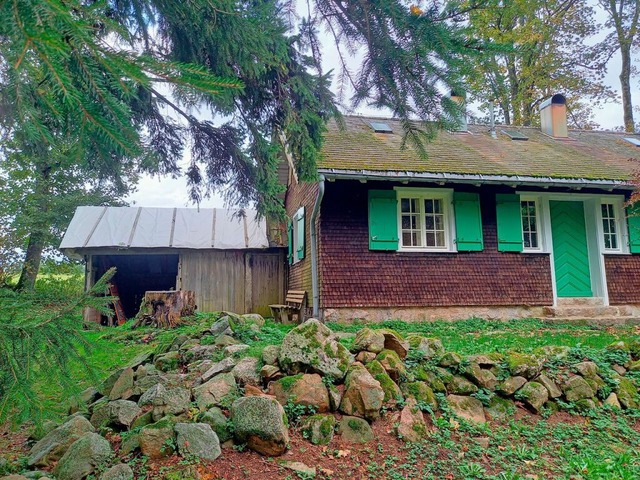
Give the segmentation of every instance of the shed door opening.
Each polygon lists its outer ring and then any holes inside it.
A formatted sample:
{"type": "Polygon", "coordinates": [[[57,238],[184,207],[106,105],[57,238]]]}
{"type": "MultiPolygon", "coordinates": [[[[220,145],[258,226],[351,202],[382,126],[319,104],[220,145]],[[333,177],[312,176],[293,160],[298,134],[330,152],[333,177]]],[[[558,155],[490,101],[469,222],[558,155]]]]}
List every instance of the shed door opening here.
{"type": "Polygon", "coordinates": [[[126,317],[131,318],[136,315],[146,291],[169,290],[175,290],[179,263],[179,255],[99,255],[93,256],[94,279],[97,281],[109,268],[116,267],[117,271],[112,281],[116,284],[126,317]]]}

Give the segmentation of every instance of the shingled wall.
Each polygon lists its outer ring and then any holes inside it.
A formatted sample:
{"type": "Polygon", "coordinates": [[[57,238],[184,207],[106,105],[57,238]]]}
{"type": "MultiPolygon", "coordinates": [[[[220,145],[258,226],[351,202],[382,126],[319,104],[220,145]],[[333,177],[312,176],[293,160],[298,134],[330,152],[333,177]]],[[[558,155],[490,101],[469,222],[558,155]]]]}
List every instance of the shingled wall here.
{"type": "Polygon", "coordinates": [[[627,255],[605,255],[605,265],[609,299],[609,303],[613,305],[636,304],[640,303],[640,256],[635,255],[631,256],[627,255]]]}
{"type": "MultiPolygon", "coordinates": [[[[370,182],[365,184],[353,181],[327,182],[320,221],[321,308],[369,307],[398,307],[551,305],[553,300],[549,254],[502,253],[497,251],[495,201],[496,190],[489,187],[467,190],[480,192],[483,222],[484,252],[436,253],[370,251],[368,247],[367,190],[378,188],[389,188],[390,184],[370,182]]],[[[292,277],[298,273],[293,268],[292,277]]]]}

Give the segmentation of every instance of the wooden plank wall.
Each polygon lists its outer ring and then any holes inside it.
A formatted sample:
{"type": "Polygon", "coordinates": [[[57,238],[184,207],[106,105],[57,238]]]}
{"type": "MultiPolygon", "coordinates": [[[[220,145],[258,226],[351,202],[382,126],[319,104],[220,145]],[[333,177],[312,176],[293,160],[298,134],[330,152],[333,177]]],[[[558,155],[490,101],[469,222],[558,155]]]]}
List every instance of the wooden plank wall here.
{"type": "Polygon", "coordinates": [[[284,251],[269,252],[230,251],[209,250],[209,251],[181,251],[177,287],[178,289],[195,291],[198,311],[207,312],[225,310],[240,313],[259,313],[266,316],[271,314],[268,305],[283,302],[285,275],[285,260],[284,251]]]}

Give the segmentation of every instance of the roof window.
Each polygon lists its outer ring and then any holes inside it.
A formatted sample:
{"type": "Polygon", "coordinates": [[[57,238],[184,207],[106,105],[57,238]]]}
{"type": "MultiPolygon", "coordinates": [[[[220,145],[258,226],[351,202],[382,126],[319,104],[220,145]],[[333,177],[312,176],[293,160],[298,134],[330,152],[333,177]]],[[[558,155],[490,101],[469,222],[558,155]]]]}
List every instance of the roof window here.
{"type": "Polygon", "coordinates": [[[501,133],[508,136],[511,140],[518,141],[527,141],[528,137],[522,133],[518,131],[514,130],[506,130],[502,129],[501,133]]]}
{"type": "Polygon", "coordinates": [[[386,123],[382,122],[378,122],[372,121],[373,122],[369,122],[369,124],[373,130],[377,133],[393,133],[393,132],[390,126],[386,123]]]}

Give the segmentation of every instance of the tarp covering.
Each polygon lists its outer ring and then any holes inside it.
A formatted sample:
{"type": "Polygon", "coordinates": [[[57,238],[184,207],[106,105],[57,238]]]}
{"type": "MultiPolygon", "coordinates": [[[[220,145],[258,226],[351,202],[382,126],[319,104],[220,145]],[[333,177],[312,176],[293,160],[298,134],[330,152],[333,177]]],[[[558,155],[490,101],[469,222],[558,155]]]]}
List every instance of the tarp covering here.
{"type": "Polygon", "coordinates": [[[260,249],[269,247],[265,219],[257,220],[254,211],[246,210],[243,217],[238,210],[210,209],[125,207],[103,207],[83,206],[78,207],[61,243],[60,249],[65,250],[112,247],[119,248],[170,248],[193,249],[260,249]]]}

